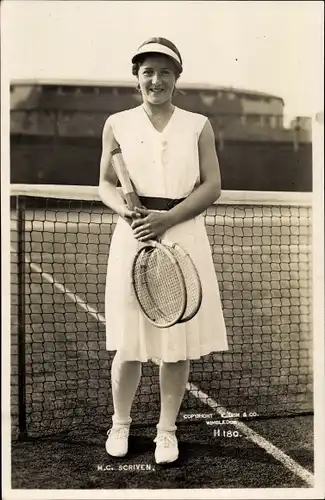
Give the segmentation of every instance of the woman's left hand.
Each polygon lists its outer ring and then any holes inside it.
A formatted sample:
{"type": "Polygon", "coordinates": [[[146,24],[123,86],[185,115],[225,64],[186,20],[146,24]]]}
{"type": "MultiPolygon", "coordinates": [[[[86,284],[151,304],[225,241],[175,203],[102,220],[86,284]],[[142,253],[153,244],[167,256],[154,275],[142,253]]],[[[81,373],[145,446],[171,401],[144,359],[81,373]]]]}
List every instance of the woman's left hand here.
{"type": "Polygon", "coordinates": [[[144,208],[136,208],[135,211],[141,215],[141,218],[134,220],[131,225],[135,238],[142,242],[159,237],[166,232],[166,230],[170,228],[172,224],[171,225],[170,217],[167,212],[154,212],[144,208]]]}

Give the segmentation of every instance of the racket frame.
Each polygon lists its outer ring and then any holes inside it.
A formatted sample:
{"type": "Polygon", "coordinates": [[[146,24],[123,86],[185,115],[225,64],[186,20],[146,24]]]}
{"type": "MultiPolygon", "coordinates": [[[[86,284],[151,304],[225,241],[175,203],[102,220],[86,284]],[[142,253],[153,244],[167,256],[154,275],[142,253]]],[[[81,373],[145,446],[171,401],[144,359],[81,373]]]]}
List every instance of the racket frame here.
{"type": "MultiPolygon", "coordinates": [[[[194,317],[200,309],[202,302],[203,297],[201,280],[197,269],[192,259],[186,250],[182,246],[177,243],[164,241],[163,243],[171,248],[171,251],[175,250],[175,252],[179,252],[182,255],[183,259],[187,260],[189,265],[191,269],[192,274],[196,283],[197,289],[196,303],[191,312],[186,314],[186,307],[183,314],[178,323],[184,323],[188,321],[194,317]]],[[[184,276],[181,264],[179,264],[183,275],[184,276]]],[[[176,260],[178,261],[178,256],[174,254],[176,260]]],[[[186,289],[186,280],[184,277],[185,287],[186,289]]],[[[187,290],[186,292],[188,297],[187,290]]]]}

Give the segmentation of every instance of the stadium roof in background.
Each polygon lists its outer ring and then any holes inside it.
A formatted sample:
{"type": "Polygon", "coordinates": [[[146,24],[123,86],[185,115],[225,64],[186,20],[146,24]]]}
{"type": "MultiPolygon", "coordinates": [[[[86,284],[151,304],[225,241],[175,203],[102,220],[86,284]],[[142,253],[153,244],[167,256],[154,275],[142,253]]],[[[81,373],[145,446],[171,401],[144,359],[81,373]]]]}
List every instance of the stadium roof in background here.
{"type": "MultiPolygon", "coordinates": [[[[136,84],[134,80],[125,81],[115,80],[72,80],[38,79],[13,79],[10,83],[11,86],[36,85],[68,86],[85,87],[132,87],[136,84]]],[[[183,90],[187,90],[196,89],[201,91],[212,90],[224,92],[232,92],[244,96],[252,96],[280,100],[284,105],[284,99],[273,94],[257,91],[224,86],[218,86],[206,83],[183,82],[178,85],[178,89],[183,90]]]]}

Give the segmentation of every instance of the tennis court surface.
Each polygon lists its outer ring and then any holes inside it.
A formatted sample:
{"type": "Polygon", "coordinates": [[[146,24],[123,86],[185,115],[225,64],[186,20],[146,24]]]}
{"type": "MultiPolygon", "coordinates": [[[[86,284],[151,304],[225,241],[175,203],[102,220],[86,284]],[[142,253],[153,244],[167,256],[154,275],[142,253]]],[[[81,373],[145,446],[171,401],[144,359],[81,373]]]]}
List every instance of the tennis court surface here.
{"type": "Polygon", "coordinates": [[[224,353],[214,353],[199,360],[192,361],[190,379],[179,417],[180,460],[173,466],[161,469],[153,460],[155,428],[159,411],[159,385],[157,359],[144,364],[142,378],[134,404],[130,455],[117,463],[104,452],[105,432],[110,427],[112,411],[110,377],[111,356],[105,349],[105,330],[104,301],[107,257],[116,218],[98,199],[95,188],[63,186],[12,186],[11,234],[12,256],[12,448],[12,488],[225,488],[310,487],[313,483],[313,440],[312,359],[311,206],[309,194],[296,193],[250,193],[225,192],[217,204],[207,210],[205,219],[221,294],[230,350],[224,353]]]}

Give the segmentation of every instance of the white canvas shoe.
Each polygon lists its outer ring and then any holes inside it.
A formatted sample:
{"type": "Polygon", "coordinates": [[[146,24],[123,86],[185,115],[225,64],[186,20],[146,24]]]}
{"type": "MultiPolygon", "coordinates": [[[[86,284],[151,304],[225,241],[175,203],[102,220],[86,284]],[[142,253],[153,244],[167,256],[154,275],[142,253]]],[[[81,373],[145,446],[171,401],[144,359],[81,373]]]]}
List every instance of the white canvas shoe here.
{"type": "Polygon", "coordinates": [[[106,441],[106,450],[108,454],[114,457],[123,457],[127,454],[128,448],[129,426],[121,427],[116,428],[112,427],[107,433],[108,437],[106,441]]]}
{"type": "Polygon", "coordinates": [[[179,454],[177,438],[174,434],[167,432],[159,432],[156,437],[154,441],[156,444],[155,456],[155,460],[157,464],[168,463],[174,462],[178,457],[179,454]]]}

